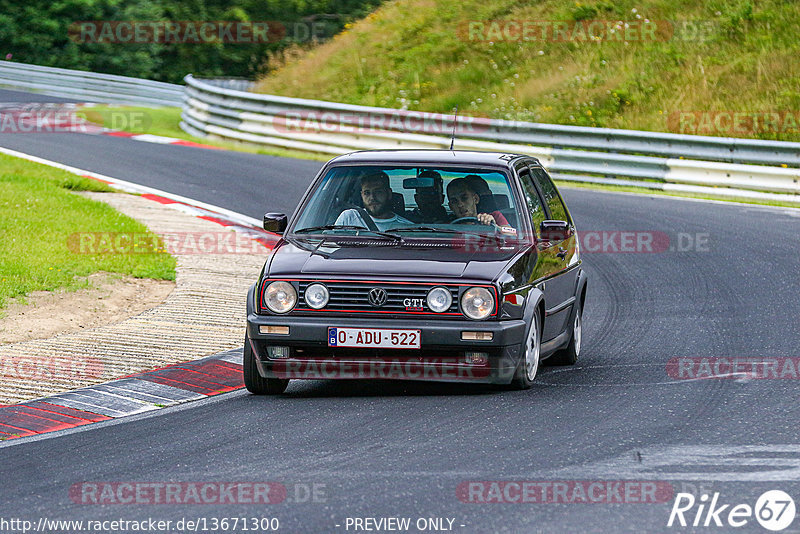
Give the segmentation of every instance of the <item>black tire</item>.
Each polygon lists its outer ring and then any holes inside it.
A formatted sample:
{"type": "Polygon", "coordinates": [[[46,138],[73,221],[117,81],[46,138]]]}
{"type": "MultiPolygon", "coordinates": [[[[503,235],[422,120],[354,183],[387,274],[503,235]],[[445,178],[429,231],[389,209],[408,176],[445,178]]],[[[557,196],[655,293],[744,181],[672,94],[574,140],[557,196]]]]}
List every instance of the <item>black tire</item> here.
{"type": "Polygon", "coordinates": [[[510,385],[511,389],[523,390],[531,387],[539,368],[541,344],[541,322],[538,308],[533,316],[524,341],[521,348],[522,354],[513,379],[510,385]]]}
{"type": "Polygon", "coordinates": [[[289,383],[288,379],[263,378],[258,372],[255,358],[249,339],[246,334],[245,338],[243,354],[243,375],[246,388],[251,393],[259,395],[275,395],[283,393],[286,389],[289,383]]]}
{"type": "Polygon", "coordinates": [[[569,343],[565,348],[558,351],[549,358],[547,360],[548,365],[561,366],[574,365],[577,361],[581,351],[582,339],[582,307],[579,303],[572,325],[572,330],[569,343]]]}

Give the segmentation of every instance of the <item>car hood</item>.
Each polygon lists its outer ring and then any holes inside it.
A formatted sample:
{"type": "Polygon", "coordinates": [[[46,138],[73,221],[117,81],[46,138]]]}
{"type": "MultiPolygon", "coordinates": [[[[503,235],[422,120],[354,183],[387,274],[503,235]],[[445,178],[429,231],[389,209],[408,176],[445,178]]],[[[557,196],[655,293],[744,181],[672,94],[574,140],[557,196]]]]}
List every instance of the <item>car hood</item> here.
{"type": "Polygon", "coordinates": [[[318,242],[301,240],[290,242],[282,239],[272,251],[268,269],[269,278],[279,277],[329,275],[340,277],[354,276],[361,277],[367,276],[423,278],[428,277],[494,280],[512,258],[524,250],[527,246],[517,244],[503,248],[495,247],[490,251],[468,246],[456,246],[442,241],[436,246],[397,245],[379,242],[364,246],[341,245],[334,242],[326,242],[317,248],[318,242]]]}

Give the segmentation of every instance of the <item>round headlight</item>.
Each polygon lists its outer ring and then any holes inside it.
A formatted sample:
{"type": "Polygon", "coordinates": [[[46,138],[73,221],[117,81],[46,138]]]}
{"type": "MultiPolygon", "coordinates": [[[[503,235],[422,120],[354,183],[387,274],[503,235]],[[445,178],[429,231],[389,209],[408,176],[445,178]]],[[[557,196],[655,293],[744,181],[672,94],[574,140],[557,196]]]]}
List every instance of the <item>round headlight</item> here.
{"type": "Polygon", "coordinates": [[[329,291],[324,285],[317,283],[308,286],[304,293],[304,300],[308,306],[314,309],[320,309],[327,305],[329,298],[329,291]]]}
{"type": "Polygon", "coordinates": [[[462,311],[468,317],[472,319],[483,319],[489,316],[494,310],[495,303],[491,292],[485,288],[479,287],[473,287],[463,293],[461,300],[462,311]]]}
{"type": "Polygon", "coordinates": [[[294,307],[297,301],[297,292],[290,283],[282,281],[275,281],[268,286],[264,294],[264,301],[269,310],[275,313],[287,313],[294,307]]]}
{"type": "Polygon", "coordinates": [[[450,307],[452,303],[452,297],[450,292],[448,289],[441,287],[435,287],[428,292],[426,301],[429,308],[433,311],[439,313],[447,311],[450,307]]]}

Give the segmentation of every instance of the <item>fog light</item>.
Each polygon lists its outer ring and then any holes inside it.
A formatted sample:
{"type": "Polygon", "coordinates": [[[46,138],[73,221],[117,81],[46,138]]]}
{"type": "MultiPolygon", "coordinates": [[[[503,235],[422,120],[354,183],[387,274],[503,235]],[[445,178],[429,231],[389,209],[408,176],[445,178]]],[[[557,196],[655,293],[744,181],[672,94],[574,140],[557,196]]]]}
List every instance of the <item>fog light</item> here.
{"type": "Polygon", "coordinates": [[[435,287],[428,292],[426,299],[429,309],[437,313],[441,313],[446,311],[451,307],[452,301],[452,297],[450,292],[448,289],[441,287],[435,287]]]}
{"type": "Polygon", "coordinates": [[[290,354],[290,347],[284,346],[268,346],[267,349],[269,357],[274,359],[289,358],[290,354]]]}
{"type": "Polygon", "coordinates": [[[491,341],[493,338],[493,332],[483,332],[463,331],[461,334],[461,339],[464,341],[491,341]]]}
{"type": "Polygon", "coordinates": [[[476,365],[486,365],[488,362],[488,353],[480,352],[465,352],[465,360],[467,364],[476,365]]]}
{"type": "Polygon", "coordinates": [[[270,334],[285,335],[289,335],[289,327],[287,326],[259,325],[259,334],[270,334]]]}
{"type": "Polygon", "coordinates": [[[329,291],[323,284],[315,283],[307,287],[304,294],[304,299],[309,307],[316,309],[320,309],[326,306],[329,300],[329,291]]]}

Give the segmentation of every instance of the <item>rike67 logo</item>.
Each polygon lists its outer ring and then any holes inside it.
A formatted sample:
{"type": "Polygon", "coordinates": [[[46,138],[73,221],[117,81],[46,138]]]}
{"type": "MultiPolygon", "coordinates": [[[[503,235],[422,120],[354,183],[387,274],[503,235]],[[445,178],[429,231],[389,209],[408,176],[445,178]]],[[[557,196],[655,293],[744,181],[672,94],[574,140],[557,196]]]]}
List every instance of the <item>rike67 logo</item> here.
{"type": "Polygon", "coordinates": [[[796,509],[794,500],[786,492],[779,490],[770,490],[762,494],[756,501],[754,506],[744,503],[736,504],[724,503],[720,501],[720,493],[716,491],[710,499],[708,494],[703,494],[697,500],[692,493],[677,493],[667,524],[668,527],[676,526],[683,527],[715,527],[737,528],[747,526],[753,518],[764,528],[771,531],[782,531],[791,525],[795,519],[796,509]]]}

